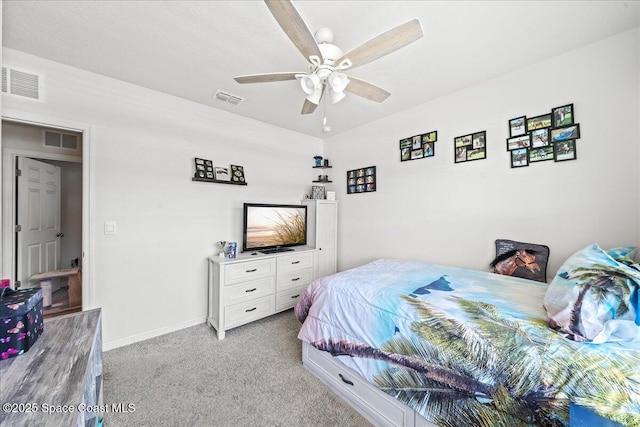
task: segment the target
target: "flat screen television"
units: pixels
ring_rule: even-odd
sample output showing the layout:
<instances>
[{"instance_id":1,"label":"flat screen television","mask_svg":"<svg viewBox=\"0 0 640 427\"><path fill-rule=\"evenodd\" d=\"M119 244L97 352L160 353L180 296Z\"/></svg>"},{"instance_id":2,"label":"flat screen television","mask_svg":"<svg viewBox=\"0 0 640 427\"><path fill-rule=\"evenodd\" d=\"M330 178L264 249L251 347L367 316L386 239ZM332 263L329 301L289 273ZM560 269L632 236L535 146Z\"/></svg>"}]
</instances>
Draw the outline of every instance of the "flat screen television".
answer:
<instances>
[{"instance_id":1,"label":"flat screen television","mask_svg":"<svg viewBox=\"0 0 640 427\"><path fill-rule=\"evenodd\" d=\"M307 245L307 207L303 205L269 204L244 203L243 238L243 251L258 251L264 253L272 253L284 251L292 251L291 247Z\"/></svg>"}]
</instances>

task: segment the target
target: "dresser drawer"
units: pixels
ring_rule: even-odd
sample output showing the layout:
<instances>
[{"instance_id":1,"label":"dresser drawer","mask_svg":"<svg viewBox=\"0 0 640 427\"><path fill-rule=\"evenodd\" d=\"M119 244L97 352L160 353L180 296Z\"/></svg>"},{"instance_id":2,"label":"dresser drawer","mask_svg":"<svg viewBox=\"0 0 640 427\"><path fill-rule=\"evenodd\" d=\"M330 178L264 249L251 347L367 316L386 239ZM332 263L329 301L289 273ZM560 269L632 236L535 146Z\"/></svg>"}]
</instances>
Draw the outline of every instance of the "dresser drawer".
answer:
<instances>
[{"instance_id":1,"label":"dresser drawer","mask_svg":"<svg viewBox=\"0 0 640 427\"><path fill-rule=\"evenodd\" d=\"M313 278L313 270L311 267L306 269L297 271L290 271L278 274L277 287L278 292L294 288L306 287L310 284Z\"/></svg>"},{"instance_id":2,"label":"dresser drawer","mask_svg":"<svg viewBox=\"0 0 640 427\"><path fill-rule=\"evenodd\" d=\"M244 301L261 297L271 295L275 292L275 279L272 277L266 277L266 278L248 281L224 287L224 300L226 305L233 305Z\"/></svg>"},{"instance_id":3,"label":"dresser drawer","mask_svg":"<svg viewBox=\"0 0 640 427\"><path fill-rule=\"evenodd\" d=\"M226 328L231 328L237 326L265 317L274 313L275 303L275 299L274 295L270 295L241 303L225 307L225 320Z\"/></svg>"},{"instance_id":4,"label":"dresser drawer","mask_svg":"<svg viewBox=\"0 0 640 427\"><path fill-rule=\"evenodd\" d=\"M313 267L313 261L314 251L310 251L306 252L296 253L289 255L277 257L277 262L278 272L290 271L293 270L304 269Z\"/></svg>"},{"instance_id":5,"label":"dresser drawer","mask_svg":"<svg viewBox=\"0 0 640 427\"><path fill-rule=\"evenodd\" d=\"M327 352L319 351L303 342L303 360L306 368L315 373L320 374L323 381L360 411L370 420L376 420L375 424L381 426L414 426L414 411L399 401L386 394L367 382L353 370L345 366Z\"/></svg>"},{"instance_id":6,"label":"dresser drawer","mask_svg":"<svg viewBox=\"0 0 640 427\"><path fill-rule=\"evenodd\" d=\"M282 311L294 307L298 300L305 290L307 286L303 286L296 289L292 289L285 291L276 293L276 311Z\"/></svg>"},{"instance_id":7,"label":"dresser drawer","mask_svg":"<svg viewBox=\"0 0 640 427\"><path fill-rule=\"evenodd\" d=\"M275 276L276 263L274 258L237 263L224 266L225 272L225 286L236 283L249 280L272 276Z\"/></svg>"}]
</instances>

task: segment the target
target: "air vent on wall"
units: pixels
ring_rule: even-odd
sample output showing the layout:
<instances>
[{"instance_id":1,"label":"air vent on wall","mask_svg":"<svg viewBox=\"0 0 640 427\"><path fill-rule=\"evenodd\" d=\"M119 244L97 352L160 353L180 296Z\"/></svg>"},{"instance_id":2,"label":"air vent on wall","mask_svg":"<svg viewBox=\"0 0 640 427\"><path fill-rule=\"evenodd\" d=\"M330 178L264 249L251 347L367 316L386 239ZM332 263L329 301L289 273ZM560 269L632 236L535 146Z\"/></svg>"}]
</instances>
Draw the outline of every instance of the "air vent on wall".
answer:
<instances>
[{"instance_id":1,"label":"air vent on wall","mask_svg":"<svg viewBox=\"0 0 640 427\"><path fill-rule=\"evenodd\" d=\"M2 94L17 96L34 100L43 100L43 90L42 75L27 71L20 70L13 68L2 67Z\"/></svg>"},{"instance_id":2,"label":"air vent on wall","mask_svg":"<svg viewBox=\"0 0 640 427\"><path fill-rule=\"evenodd\" d=\"M216 90L218 91L214 94L214 98L234 105L238 105L245 99L243 98L220 90Z\"/></svg>"},{"instance_id":3,"label":"air vent on wall","mask_svg":"<svg viewBox=\"0 0 640 427\"><path fill-rule=\"evenodd\" d=\"M47 130L45 130L43 142L44 146L48 147L63 148L77 151L79 149L79 145L78 136L73 134L69 134L63 133Z\"/></svg>"}]
</instances>

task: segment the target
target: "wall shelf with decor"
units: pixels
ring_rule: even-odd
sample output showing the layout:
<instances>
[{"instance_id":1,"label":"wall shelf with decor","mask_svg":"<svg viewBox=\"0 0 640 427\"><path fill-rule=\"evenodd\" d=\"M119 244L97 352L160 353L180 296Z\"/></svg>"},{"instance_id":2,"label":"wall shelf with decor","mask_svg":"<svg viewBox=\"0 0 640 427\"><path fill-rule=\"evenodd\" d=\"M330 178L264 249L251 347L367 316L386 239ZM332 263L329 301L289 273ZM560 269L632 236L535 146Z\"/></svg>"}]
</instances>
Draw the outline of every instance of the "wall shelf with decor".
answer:
<instances>
[{"instance_id":1,"label":"wall shelf with decor","mask_svg":"<svg viewBox=\"0 0 640 427\"><path fill-rule=\"evenodd\" d=\"M311 168L318 169L325 169L332 168L332 166L314 166Z\"/></svg>"},{"instance_id":2,"label":"wall shelf with decor","mask_svg":"<svg viewBox=\"0 0 640 427\"><path fill-rule=\"evenodd\" d=\"M331 183L334 181L328 180L315 180L311 182L315 183Z\"/></svg>"},{"instance_id":3,"label":"wall shelf with decor","mask_svg":"<svg viewBox=\"0 0 640 427\"><path fill-rule=\"evenodd\" d=\"M246 182L230 181L212 179L206 178L202 178L194 177L193 176L192 181L205 182L214 183L227 184L238 185L242 185L246 186L247 184Z\"/></svg>"},{"instance_id":4,"label":"wall shelf with decor","mask_svg":"<svg viewBox=\"0 0 640 427\"><path fill-rule=\"evenodd\" d=\"M239 185L247 185L245 178L243 166L237 165L230 165L230 168L226 167L214 166L211 160L199 158L195 158L194 161L195 171L192 181L216 183Z\"/></svg>"}]
</instances>

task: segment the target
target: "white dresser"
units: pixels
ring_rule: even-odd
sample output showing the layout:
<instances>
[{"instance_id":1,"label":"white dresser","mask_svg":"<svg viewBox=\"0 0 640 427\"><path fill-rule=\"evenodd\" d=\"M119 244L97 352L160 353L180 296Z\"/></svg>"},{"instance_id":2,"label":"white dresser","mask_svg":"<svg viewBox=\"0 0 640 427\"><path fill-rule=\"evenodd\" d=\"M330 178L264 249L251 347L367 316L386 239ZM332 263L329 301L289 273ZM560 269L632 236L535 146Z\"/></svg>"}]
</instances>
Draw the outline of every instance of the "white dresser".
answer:
<instances>
[{"instance_id":1,"label":"white dresser","mask_svg":"<svg viewBox=\"0 0 640 427\"><path fill-rule=\"evenodd\" d=\"M216 329L218 338L223 339L227 330L291 308L295 305L299 297L315 276L314 258L316 250L308 247L302 247L292 251L266 255L259 252L243 253L235 259L225 259L217 257L209 257L209 296L208 321L211 326Z\"/></svg>"}]
</instances>

